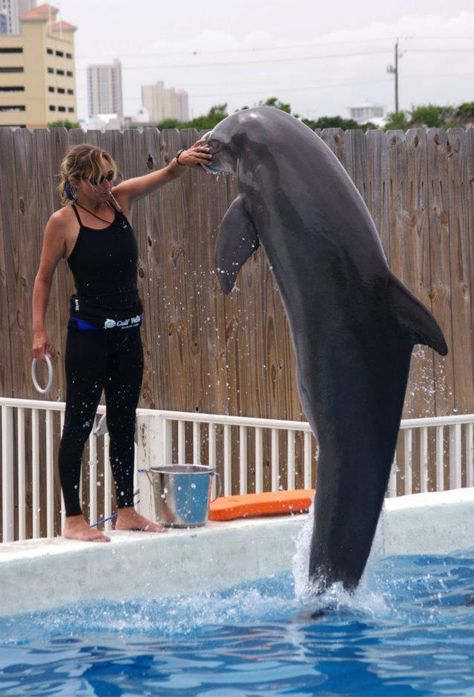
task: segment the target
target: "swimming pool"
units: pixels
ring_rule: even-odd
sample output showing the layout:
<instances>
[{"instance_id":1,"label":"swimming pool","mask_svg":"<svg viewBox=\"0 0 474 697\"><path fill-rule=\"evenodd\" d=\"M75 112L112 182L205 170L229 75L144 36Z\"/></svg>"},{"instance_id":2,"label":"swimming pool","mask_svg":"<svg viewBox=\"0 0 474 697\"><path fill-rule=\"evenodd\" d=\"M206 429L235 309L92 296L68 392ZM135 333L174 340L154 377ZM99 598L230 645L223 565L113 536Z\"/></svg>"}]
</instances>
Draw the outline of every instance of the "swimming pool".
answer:
<instances>
[{"instance_id":1,"label":"swimming pool","mask_svg":"<svg viewBox=\"0 0 474 697\"><path fill-rule=\"evenodd\" d=\"M329 596L329 611L317 620L310 619L311 604L296 595L293 577L290 572L225 590L149 601L82 603L64 608L0 618L0 695L136 695L222 697L304 695L472 695L474 691L474 549L450 555L399 556L371 562L362 586L353 597L336 590Z\"/></svg>"}]
</instances>

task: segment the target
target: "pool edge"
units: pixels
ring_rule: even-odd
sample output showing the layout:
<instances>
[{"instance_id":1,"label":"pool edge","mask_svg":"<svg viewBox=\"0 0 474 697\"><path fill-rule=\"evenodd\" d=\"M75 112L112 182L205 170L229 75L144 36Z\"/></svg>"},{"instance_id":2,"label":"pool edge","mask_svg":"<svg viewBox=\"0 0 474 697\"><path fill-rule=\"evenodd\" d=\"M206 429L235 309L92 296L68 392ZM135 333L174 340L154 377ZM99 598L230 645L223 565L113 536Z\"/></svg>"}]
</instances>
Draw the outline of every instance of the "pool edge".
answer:
<instances>
[{"instance_id":1,"label":"pool edge","mask_svg":"<svg viewBox=\"0 0 474 697\"><path fill-rule=\"evenodd\" d=\"M116 601L146 598L150 599L226 588L247 580L254 580L290 569L295 551L295 540L308 515L294 515L216 523L190 530L171 530L163 534L113 532L111 544L93 544L61 539L28 541L0 545L0 584L2 599L0 615L8 615L37 610L46 610L60 605L96 599L104 599ZM372 550L372 556L428 553L433 554L446 553L474 546L474 487L454 490L386 499Z\"/></svg>"}]
</instances>

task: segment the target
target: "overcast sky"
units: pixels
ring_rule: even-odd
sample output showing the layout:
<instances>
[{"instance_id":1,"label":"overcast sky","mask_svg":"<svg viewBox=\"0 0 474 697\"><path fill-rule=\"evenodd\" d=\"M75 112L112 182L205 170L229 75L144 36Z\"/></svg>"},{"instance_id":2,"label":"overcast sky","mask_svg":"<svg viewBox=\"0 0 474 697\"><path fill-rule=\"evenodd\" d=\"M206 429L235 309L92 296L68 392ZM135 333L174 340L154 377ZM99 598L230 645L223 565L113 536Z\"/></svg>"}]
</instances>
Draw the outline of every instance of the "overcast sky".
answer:
<instances>
[{"instance_id":1,"label":"overcast sky","mask_svg":"<svg viewBox=\"0 0 474 697\"><path fill-rule=\"evenodd\" d=\"M399 64L400 108L408 109L413 105L431 103L456 105L465 101L474 101L474 0L323 0L127 0L52 0L60 10L60 18L79 27L75 35L79 117L85 117L87 109L85 73L87 63L108 62L116 57L121 59L125 115L134 115L141 105L141 86L161 80L169 87L184 88L189 94L191 116L203 115L212 105L226 102L230 111L255 104L272 96L289 103L299 115L315 118L324 115L349 115L348 106L367 101L383 104L388 111L394 111L394 77L386 70L394 61L394 44L398 37L401 56Z\"/></svg>"}]
</instances>

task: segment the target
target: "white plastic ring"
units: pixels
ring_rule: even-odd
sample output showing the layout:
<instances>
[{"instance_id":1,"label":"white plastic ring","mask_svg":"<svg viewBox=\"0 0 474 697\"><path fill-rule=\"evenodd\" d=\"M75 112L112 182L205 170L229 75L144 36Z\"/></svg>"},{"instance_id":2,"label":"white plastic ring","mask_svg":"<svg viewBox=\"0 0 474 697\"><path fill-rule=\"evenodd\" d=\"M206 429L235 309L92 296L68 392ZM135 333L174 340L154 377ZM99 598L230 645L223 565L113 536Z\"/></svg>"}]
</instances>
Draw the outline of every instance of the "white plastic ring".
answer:
<instances>
[{"instance_id":1,"label":"white plastic ring","mask_svg":"<svg viewBox=\"0 0 474 697\"><path fill-rule=\"evenodd\" d=\"M51 360L49 356L46 353L44 358L46 362L48 370L48 380L46 385L44 388L40 386L37 379L36 370L38 359L32 359L31 373L33 384L35 388L39 393L44 394L48 393L51 388L53 380L53 368Z\"/></svg>"}]
</instances>

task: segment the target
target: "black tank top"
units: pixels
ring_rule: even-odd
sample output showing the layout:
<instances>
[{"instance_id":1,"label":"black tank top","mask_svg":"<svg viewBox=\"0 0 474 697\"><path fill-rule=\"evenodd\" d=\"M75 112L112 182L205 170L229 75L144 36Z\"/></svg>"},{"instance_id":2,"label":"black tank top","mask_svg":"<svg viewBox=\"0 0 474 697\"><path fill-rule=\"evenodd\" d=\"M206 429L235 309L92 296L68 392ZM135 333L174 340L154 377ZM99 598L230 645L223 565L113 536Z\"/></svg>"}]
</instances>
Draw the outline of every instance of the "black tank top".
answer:
<instances>
[{"instance_id":1,"label":"black tank top","mask_svg":"<svg viewBox=\"0 0 474 697\"><path fill-rule=\"evenodd\" d=\"M138 294L137 277L138 247L131 225L121 211L114 209L115 215L113 222L107 228L95 229L83 225L76 207L71 205L80 225L79 233L73 250L67 260L73 274L77 293L71 297L71 316L98 322L106 319L119 320L142 313L142 304Z\"/></svg>"}]
</instances>

